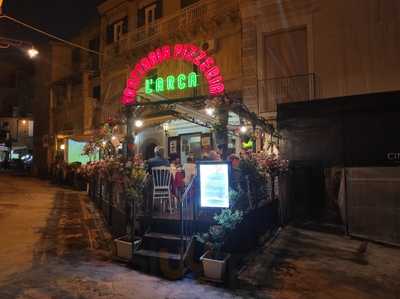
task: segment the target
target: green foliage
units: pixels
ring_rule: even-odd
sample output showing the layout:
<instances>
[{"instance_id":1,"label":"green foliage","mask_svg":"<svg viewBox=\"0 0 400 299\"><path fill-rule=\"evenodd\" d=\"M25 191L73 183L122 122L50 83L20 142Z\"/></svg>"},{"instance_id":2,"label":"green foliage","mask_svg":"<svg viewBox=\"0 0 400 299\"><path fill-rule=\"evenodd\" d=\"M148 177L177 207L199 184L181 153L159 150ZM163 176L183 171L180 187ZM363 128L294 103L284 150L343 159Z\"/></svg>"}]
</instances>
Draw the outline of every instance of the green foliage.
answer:
<instances>
[{"instance_id":1,"label":"green foliage","mask_svg":"<svg viewBox=\"0 0 400 299\"><path fill-rule=\"evenodd\" d=\"M267 187L267 181L264 175L260 172L258 168L257 161L252 159L244 159L240 161L239 168L239 183L237 187L238 197L236 208L243 210L247 210L256 208L259 202L263 200L267 199L268 194Z\"/></svg>"},{"instance_id":2,"label":"green foliage","mask_svg":"<svg viewBox=\"0 0 400 299\"><path fill-rule=\"evenodd\" d=\"M214 219L218 224L211 226L208 233L196 235L196 239L200 242L205 244L206 246L212 253L213 258L218 259L223 259L221 251L224 241L229 233L233 231L238 224L242 221L243 217L243 212L238 210L234 211L230 209L223 209L220 214L215 214Z\"/></svg>"}]
</instances>

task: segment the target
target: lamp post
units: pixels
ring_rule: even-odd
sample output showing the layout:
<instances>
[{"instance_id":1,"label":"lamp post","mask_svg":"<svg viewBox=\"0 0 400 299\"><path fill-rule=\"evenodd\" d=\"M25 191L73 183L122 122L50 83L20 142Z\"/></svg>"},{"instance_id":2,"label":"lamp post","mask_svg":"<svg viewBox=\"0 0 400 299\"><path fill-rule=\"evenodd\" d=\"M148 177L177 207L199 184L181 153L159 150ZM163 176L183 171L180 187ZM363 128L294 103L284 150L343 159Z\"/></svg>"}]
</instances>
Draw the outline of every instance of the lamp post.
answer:
<instances>
[{"instance_id":1,"label":"lamp post","mask_svg":"<svg viewBox=\"0 0 400 299\"><path fill-rule=\"evenodd\" d=\"M0 49L6 49L12 47L18 48L24 50L29 57L29 58L33 59L37 57L39 53L39 51L35 48L31 42L20 40L3 37L0 37ZM1 6L0 8L0 15L1 13Z\"/></svg>"}]
</instances>

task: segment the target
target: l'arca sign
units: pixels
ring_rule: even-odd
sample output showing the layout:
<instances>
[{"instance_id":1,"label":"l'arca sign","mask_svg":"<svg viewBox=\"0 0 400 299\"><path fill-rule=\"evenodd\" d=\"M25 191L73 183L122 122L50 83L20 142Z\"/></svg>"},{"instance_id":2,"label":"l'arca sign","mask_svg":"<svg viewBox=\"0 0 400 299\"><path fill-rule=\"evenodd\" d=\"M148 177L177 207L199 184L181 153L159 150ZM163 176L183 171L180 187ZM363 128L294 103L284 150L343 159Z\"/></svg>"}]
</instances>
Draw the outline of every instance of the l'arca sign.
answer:
<instances>
[{"instance_id":1,"label":"l'arca sign","mask_svg":"<svg viewBox=\"0 0 400 299\"><path fill-rule=\"evenodd\" d=\"M220 95L224 93L225 88L219 67L215 64L215 60L204 51L195 45L189 44L177 44L173 46L165 45L151 52L146 56L140 59L131 72L122 95L122 104L127 105L131 105L136 103L137 92L140 87L143 80L149 71L165 61L172 59L190 62L197 66L207 81L208 85L209 94L213 96Z\"/></svg>"}]
</instances>

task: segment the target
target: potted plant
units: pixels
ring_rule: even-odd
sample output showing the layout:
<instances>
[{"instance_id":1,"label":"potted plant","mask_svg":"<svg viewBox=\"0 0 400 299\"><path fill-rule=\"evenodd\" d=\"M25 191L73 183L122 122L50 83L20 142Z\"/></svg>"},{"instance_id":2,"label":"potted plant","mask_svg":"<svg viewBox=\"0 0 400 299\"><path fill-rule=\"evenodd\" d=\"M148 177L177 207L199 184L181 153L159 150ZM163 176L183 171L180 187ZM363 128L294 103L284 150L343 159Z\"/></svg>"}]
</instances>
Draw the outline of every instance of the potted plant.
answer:
<instances>
[{"instance_id":1,"label":"potted plant","mask_svg":"<svg viewBox=\"0 0 400 299\"><path fill-rule=\"evenodd\" d=\"M127 261L131 260L132 254L132 243L130 238L128 233L128 235L115 239L114 240L116 248L116 256L121 259ZM134 248L136 249L140 246L141 242L141 238L137 237L135 237L134 244Z\"/></svg>"},{"instance_id":2,"label":"potted plant","mask_svg":"<svg viewBox=\"0 0 400 299\"><path fill-rule=\"evenodd\" d=\"M128 231L127 235L114 240L116 245L117 252L116 253L119 258L126 260L130 260L132 256L132 242L134 245L133 250L139 249L142 239L134 235L135 234L136 210L142 206L143 202L144 183L145 175L141 158L135 156L132 161L121 162L120 164L119 171L120 177L116 177L115 180L123 182L126 198L130 203Z\"/></svg>"},{"instance_id":3,"label":"potted plant","mask_svg":"<svg viewBox=\"0 0 400 299\"><path fill-rule=\"evenodd\" d=\"M229 209L223 209L219 215L214 215L214 220L218 223L210 227L209 232L201 235L196 236L197 240L205 244L207 250L200 258L203 264L204 276L208 279L221 282L224 276L227 262L231 254L222 251L224 241L229 233L234 230L237 224L240 223L243 217L243 213L239 210L233 211Z\"/></svg>"}]
</instances>

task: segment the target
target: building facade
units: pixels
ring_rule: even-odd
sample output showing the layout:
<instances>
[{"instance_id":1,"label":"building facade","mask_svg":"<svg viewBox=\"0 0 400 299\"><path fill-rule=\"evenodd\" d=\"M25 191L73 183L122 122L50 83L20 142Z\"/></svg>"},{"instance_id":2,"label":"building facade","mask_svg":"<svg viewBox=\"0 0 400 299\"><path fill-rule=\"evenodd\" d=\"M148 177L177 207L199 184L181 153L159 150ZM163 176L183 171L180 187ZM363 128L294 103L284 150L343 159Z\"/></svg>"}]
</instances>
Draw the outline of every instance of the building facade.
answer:
<instances>
[{"instance_id":1,"label":"building facade","mask_svg":"<svg viewBox=\"0 0 400 299\"><path fill-rule=\"evenodd\" d=\"M68 161L68 145L70 139L77 141L88 141L93 133L94 128L99 125L97 122L96 114L98 110L100 98L100 89L99 54L95 54L99 51L99 23L95 20L84 28L81 32L72 39L73 42L93 51L93 53L77 48L73 48L57 42L51 42L49 50L51 59L48 92L49 90L49 133L45 141L48 141L50 161L54 160L56 155L63 156L66 161Z\"/></svg>"},{"instance_id":2,"label":"building facade","mask_svg":"<svg viewBox=\"0 0 400 299\"><path fill-rule=\"evenodd\" d=\"M353 0L349 1L311 0L285 1L267 0L241 0L241 12L243 28L243 97L248 106L271 119L276 119L276 105L282 103L323 99L387 91L399 90L400 58L397 54L400 49L400 5L398 1L385 1L373 0L361 1Z\"/></svg>"},{"instance_id":3,"label":"building facade","mask_svg":"<svg viewBox=\"0 0 400 299\"><path fill-rule=\"evenodd\" d=\"M400 49L400 8L397 0L381 1L376 0L358 1L301 0L295 1L251 0L106 0L97 8L101 19L83 30L73 41L100 51L99 60L90 54L55 43L51 44L49 138L53 148L58 148L65 138L91 135L94 129L109 118L122 118L123 105L121 101L128 79L138 62L152 51L165 45L192 44L206 51L216 62L224 79L226 94L242 100L250 110L275 123L278 104L331 98L343 96L395 90L399 90L400 60L398 53ZM184 61L170 60L159 65L148 73L138 89L138 100L145 102L180 99L195 99L208 94L207 83L195 65ZM147 118L140 128L134 128L136 145L141 152L150 152L154 145L169 145L171 140L182 154L182 148L187 149L187 144L193 143L193 148L198 147L203 137L212 134L210 129L182 120L144 114ZM155 81L166 83L167 77L171 76L177 79L180 74L187 78L194 73L197 83L191 88L175 88L171 90L156 90ZM211 122L203 113L194 109L185 111ZM189 107L178 106L181 112ZM191 151L184 150L186 157Z\"/></svg>"},{"instance_id":4,"label":"building facade","mask_svg":"<svg viewBox=\"0 0 400 299\"><path fill-rule=\"evenodd\" d=\"M136 1L109 0L100 5L98 9L101 16L100 47L102 54L101 64L102 116L103 120L117 116L122 109L121 98L128 78L137 63L151 52L166 45L173 46L177 44L192 44L204 50L213 57L223 74L226 93L239 96L241 92L241 31L239 1L204 0ZM148 158L152 156L152 148L156 145L168 146L168 155L176 155L185 161L189 154L199 157L204 148L209 147L211 129L188 121L169 117L150 117L144 112L141 117L147 115L142 127L135 129L137 149ZM188 98L189 100L208 95L208 85L196 66L189 62L172 59L159 65L148 73L139 89L138 98L142 101L168 100ZM187 88L176 87L169 89L157 90L155 82L161 82L162 86L167 85L167 78L172 76L177 82L177 78L195 78L196 83L190 88L190 83L185 83ZM194 110L187 110L188 114L195 114ZM180 110L190 109L178 105ZM206 117L204 112L197 117Z\"/></svg>"}]
</instances>

